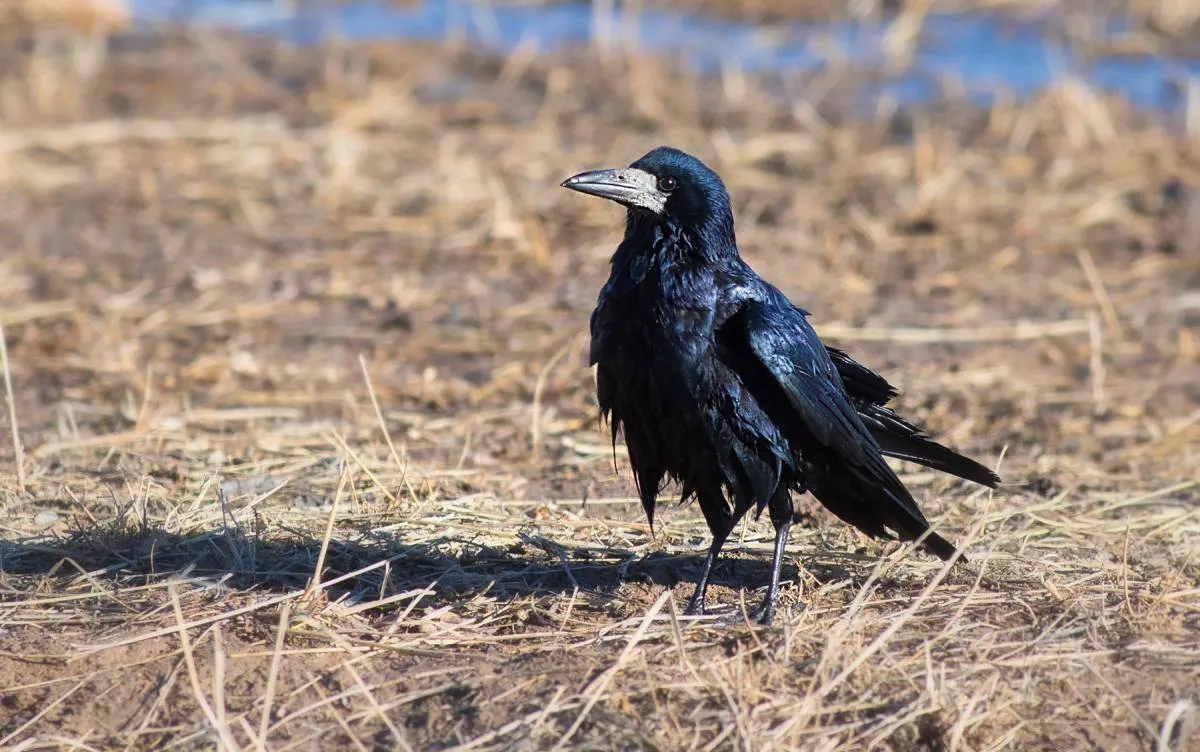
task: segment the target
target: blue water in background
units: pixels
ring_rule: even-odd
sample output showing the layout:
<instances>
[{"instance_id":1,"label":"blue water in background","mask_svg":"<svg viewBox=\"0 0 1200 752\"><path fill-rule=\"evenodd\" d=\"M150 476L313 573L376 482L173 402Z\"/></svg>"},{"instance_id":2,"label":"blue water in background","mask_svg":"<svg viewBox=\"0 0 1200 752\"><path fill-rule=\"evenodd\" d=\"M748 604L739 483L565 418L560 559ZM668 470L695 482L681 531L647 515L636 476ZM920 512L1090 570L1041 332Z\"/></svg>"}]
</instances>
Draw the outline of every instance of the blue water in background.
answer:
<instances>
[{"instance_id":1,"label":"blue water in background","mask_svg":"<svg viewBox=\"0 0 1200 752\"><path fill-rule=\"evenodd\" d=\"M599 19L590 4L569 2L527 6L464 0L427 0L409 5L392 5L383 0L356 0L349 3L302 5L299 12L276 0L132 0L135 15L143 22L179 21L195 27L237 29L276 36L298 44L314 44L332 38L359 41L464 38L503 52L520 46L547 51L570 44L587 43L603 36L598 27L607 28L615 46L627 44L640 50L679 56L699 72L713 72L725 65L748 72L816 70L838 59L868 69L882 67L886 21L845 21L787 24L763 27L680 12L646 9L634 15L620 10L615 18ZM1086 61L1072 49L1050 41L1036 24L984 14L932 14L927 17L912 65L890 78L880 91L909 104L936 98L940 81L953 81L982 103L1002 89L1023 99L1067 75L1076 75L1099 89L1118 92L1134 104L1167 109L1178 104L1180 88L1200 73L1200 61L1156 56L1112 56ZM626 40L635 28L635 40Z\"/></svg>"}]
</instances>

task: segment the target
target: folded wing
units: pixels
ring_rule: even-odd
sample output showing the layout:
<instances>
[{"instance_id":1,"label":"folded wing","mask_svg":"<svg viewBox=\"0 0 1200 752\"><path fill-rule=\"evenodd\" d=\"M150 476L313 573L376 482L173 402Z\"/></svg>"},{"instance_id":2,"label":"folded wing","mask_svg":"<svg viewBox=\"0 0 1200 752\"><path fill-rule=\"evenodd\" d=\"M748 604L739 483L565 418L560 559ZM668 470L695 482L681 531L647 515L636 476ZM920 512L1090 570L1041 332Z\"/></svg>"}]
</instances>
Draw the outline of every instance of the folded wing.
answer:
<instances>
[{"instance_id":1,"label":"folded wing","mask_svg":"<svg viewBox=\"0 0 1200 752\"><path fill-rule=\"evenodd\" d=\"M891 537L889 531L908 541L925 533L930 526L913 499L883 457L883 449L859 414L825 348L799 309L769 300L747 302L723 324L718 336L718 354L727 367L736 372L757 403L779 427L797 453L810 492L833 513L873 537ZM933 532L925 540L925 547L943 560L954 554L954 546ZM883 379L875 378L876 395Z\"/></svg>"},{"instance_id":2,"label":"folded wing","mask_svg":"<svg viewBox=\"0 0 1200 752\"><path fill-rule=\"evenodd\" d=\"M827 346L826 350L840 375L853 405L864 423L871 432L885 455L912 462L992 488L998 487L1001 479L992 470L932 440L922 429L900 417L885 405L898 393L887 381L837 348Z\"/></svg>"}]
</instances>

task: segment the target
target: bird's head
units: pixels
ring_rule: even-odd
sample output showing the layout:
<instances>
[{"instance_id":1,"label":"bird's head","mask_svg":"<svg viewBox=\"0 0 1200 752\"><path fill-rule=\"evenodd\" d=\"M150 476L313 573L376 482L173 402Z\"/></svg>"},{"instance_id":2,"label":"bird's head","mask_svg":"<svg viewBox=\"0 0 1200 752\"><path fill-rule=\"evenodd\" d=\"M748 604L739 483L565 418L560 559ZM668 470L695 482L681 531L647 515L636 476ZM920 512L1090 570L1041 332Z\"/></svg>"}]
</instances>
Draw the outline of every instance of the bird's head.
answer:
<instances>
[{"instance_id":1,"label":"bird's head","mask_svg":"<svg viewBox=\"0 0 1200 752\"><path fill-rule=\"evenodd\" d=\"M567 179L560 185L572 190L612 200L627 207L631 216L663 222L672 222L694 228L726 224L732 231L732 216L728 194L719 176L696 157L673 148L662 146L651 151L627 167L583 172Z\"/></svg>"}]
</instances>

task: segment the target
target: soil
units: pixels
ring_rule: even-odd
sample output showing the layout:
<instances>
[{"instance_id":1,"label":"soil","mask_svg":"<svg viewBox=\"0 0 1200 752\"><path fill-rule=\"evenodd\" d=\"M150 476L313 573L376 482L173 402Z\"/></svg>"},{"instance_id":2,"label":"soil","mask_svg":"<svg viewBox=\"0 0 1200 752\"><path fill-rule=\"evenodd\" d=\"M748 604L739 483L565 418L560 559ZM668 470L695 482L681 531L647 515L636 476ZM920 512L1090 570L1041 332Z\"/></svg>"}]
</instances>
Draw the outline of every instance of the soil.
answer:
<instances>
[{"instance_id":1,"label":"soil","mask_svg":"<svg viewBox=\"0 0 1200 752\"><path fill-rule=\"evenodd\" d=\"M6 49L25 73L0 79L0 307L23 457L0 441L0 746L129 749L240 747L700 749L1149 749L1163 736L1179 751L1195 739L1194 707L1176 727L1171 709L1200 695L1200 570L1198 566L1200 167L1191 141L1170 119L1066 83L1029 101L984 109L956 100L856 117L845 79L701 79L651 58L598 58L585 51L512 59L420 43L299 49L254 38L169 34L116 40L96 71L76 70L54 50ZM903 477L942 534L964 545L973 562L945 573L929 557L856 534L805 497L791 541L781 615L770 630L742 618L768 574L770 526L749 521L718 568L711 618L679 616L708 539L698 510L665 502L651 531L634 496L623 452L598 424L586 351L587 319L621 229L619 210L557 188L574 171L629 162L661 142L694 151L721 172L734 198L742 254L812 314L818 330L901 387L898 407L947 443L999 468L1006 485L994 494L902 465Z\"/></svg>"}]
</instances>

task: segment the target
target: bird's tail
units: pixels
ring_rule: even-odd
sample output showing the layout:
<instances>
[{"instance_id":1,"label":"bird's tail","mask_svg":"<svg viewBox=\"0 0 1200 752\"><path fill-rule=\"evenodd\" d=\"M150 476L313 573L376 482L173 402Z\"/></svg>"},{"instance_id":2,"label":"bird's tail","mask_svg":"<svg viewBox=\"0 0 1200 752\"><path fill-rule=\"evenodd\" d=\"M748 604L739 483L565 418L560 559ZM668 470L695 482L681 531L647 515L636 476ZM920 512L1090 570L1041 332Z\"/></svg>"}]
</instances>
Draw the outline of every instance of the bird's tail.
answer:
<instances>
[{"instance_id":1,"label":"bird's tail","mask_svg":"<svg viewBox=\"0 0 1200 752\"><path fill-rule=\"evenodd\" d=\"M883 477L866 477L856 469L845 468L848 472L830 473L826 472L809 475L809 489L822 504L840 518L868 535L878 538L898 538L905 541L913 541L925 535L921 547L945 562L958 552L955 546L932 530L911 496L896 476L885 468ZM967 562L966 556L959 556L960 561Z\"/></svg>"},{"instance_id":2,"label":"bird's tail","mask_svg":"<svg viewBox=\"0 0 1200 752\"><path fill-rule=\"evenodd\" d=\"M871 431L884 455L911 462L992 488L997 488L1001 480L999 476L987 467L932 440L918 428L902 419L889 409L877 405L861 406L857 407L860 416Z\"/></svg>"},{"instance_id":3,"label":"bird's tail","mask_svg":"<svg viewBox=\"0 0 1200 752\"><path fill-rule=\"evenodd\" d=\"M923 548L937 557L942 561L946 561L953 557L957 550L955 546L932 530L926 537L923 543ZM967 558L965 556L960 556L960 560L966 562Z\"/></svg>"}]
</instances>

